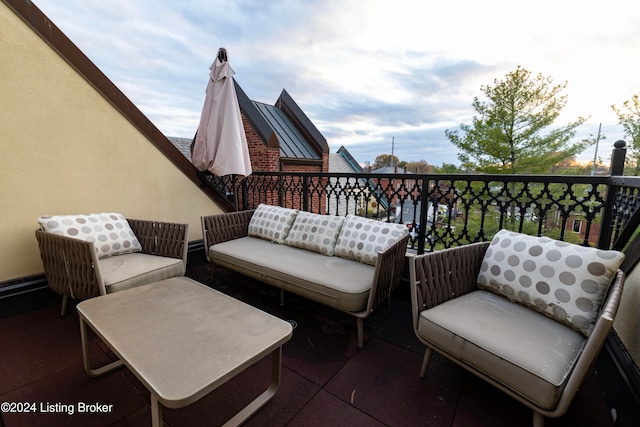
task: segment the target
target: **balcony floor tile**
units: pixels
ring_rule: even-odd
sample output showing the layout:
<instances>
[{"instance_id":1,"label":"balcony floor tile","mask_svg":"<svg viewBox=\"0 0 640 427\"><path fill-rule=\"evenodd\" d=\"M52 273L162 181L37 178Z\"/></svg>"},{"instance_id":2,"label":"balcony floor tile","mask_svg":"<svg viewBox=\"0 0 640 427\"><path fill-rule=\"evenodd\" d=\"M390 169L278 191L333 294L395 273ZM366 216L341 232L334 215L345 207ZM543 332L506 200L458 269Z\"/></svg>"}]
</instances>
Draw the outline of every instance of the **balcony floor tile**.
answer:
<instances>
[{"instance_id":1,"label":"balcony floor tile","mask_svg":"<svg viewBox=\"0 0 640 427\"><path fill-rule=\"evenodd\" d=\"M530 410L439 355L434 355L425 379L418 378L424 347L415 337L412 329L407 285L394 292L391 306L380 306L365 323L366 340L364 349L357 349L356 323L353 317L293 295L286 295L286 305L280 306L280 297L277 289L223 269L217 269L213 287L285 320L296 321L293 337L283 348L283 367L281 388L272 400L247 422L246 426L320 426L335 425L368 426L530 426L533 418ZM69 316L61 317L59 304L0 319L0 402L70 403L95 402L113 404L113 412L101 415L50 413L21 414L7 413L1 415L7 427L38 426L138 426L151 424L149 393L131 372L124 368L98 378L91 378L84 372L77 315L71 307ZM164 410L165 426L221 425L263 390L269 382L270 362L268 358L254 365L199 401L185 408ZM577 396L567 414L563 418L546 420L546 426L594 426L609 427L613 425L597 376L592 375ZM108 347L92 335L90 346L93 367L115 358ZM207 265L189 269L186 275L206 284L210 283L210 269Z\"/></svg>"}]
</instances>

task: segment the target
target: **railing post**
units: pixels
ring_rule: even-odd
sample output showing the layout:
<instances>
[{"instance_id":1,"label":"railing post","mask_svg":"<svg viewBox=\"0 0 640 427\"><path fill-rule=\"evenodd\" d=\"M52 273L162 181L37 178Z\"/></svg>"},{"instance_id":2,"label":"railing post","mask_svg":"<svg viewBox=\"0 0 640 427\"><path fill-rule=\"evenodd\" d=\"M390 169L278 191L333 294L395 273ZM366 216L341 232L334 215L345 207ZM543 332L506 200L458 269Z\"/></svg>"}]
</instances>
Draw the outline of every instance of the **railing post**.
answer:
<instances>
[{"instance_id":1,"label":"railing post","mask_svg":"<svg viewBox=\"0 0 640 427\"><path fill-rule=\"evenodd\" d=\"M302 178L302 184L303 188L302 189L303 193L302 198L303 196L302 205L303 203L302 210L305 211L309 212L309 204L308 200L309 196L308 179L307 175L303 175Z\"/></svg>"},{"instance_id":2,"label":"railing post","mask_svg":"<svg viewBox=\"0 0 640 427\"><path fill-rule=\"evenodd\" d=\"M611 159L610 174L612 176L622 176L624 173L624 169L626 154L626 142L623 140L619 140L614 143L614 148Z\"/></svg>"},{"instance_id":3,"label":"railing post","mask_svg":"<svg viewBox=\"0 0 640 427\"><path fill-rule=\"evenodd\" d=\"M618 188L617 186L612 185L611 179L608 180L607 193L605 205L601 220L600 233L598 240L597 247L601 249L609 249L611 245L611 241L613 229L614 216L613 215L614 203ZM612 153L610 171L610 176L622 176L624 172L624 166L626 154L626 142L623 140L619 140L614 143L614 149Z\"/></svg>"},{"instance_id":4,"label":"railing post","mask_svg":"<svg viewBox=\"0 0 640 427\"><path fill-rule=\"evenodd\" d=\"M429 194L428 187L429 181L426 177L422 177L422 185L420 199L420 216L419 223L420 225L418 233L418 246L417 251L418 255L424 254L424 250L426 237L428 218L428 214Z\"/></svg>"},{"instance_id":5,"label":"railing post","mask_svg":"<svg viewBox=\"0 0 640 427\"><path fill-rule=\"evenodd\" d=\"M245 177L245 178L241 180L241 189L242 205L242 209L244 210L248 210L249 208L248 193L247 181L247 177Z\"/></svg>"}]
</instances>

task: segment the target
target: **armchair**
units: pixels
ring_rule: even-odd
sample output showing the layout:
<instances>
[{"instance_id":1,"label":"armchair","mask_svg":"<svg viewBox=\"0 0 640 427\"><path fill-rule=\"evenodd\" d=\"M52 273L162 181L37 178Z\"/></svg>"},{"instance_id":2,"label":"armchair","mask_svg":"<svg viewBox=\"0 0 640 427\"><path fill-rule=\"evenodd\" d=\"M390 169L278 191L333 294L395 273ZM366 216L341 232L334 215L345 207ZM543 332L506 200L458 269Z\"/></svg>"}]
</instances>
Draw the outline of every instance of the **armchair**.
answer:
<instances>
[{"instance_id":1,"label":"armchair","mask_svg":"<svg viewBox=\"0 0 640 427\"><path fill-rule=\"evenodd\" d=\"M477 243L412 257L409 261L413 327L417 338L427 346L419 376L424 379L431 354L435 351L491 384L533 410L533 426L543 427L545 417L559 417L565 413L584 379L590 372L610 330L618 308L625 277L619 268L624 254L614 251L604 251L501 230L491 242Z\"/></svg>"},{"instance_id":2,"label":"armchair","mask_svg":"<svg viewBox=\"0 0 640 427\"><path fill-rule=\"evenodd\" d=\"M63 297L61 315L65 314L69 298L82 300L174 277L183 276L186 270L188 224L180 224L145 220L125 219L121 214L101 214L50 216L38 218L41 228L35 232L47 280L51 289Z\"/></svg>"}]
</instances>

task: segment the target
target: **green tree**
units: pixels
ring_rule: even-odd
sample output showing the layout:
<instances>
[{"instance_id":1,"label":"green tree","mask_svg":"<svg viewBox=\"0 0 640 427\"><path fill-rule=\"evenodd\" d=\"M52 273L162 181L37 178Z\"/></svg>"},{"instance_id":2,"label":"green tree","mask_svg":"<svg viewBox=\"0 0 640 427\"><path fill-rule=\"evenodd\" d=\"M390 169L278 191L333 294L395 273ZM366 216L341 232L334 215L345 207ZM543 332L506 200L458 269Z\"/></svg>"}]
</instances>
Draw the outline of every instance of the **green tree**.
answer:
<instances>
[{"instance_id":1,"label":"green tree","mask_svg":"<svg viewBox=\"0 0 640 427\"><path fill-rule=\"evenodd\" d=\"M634 95L630 100L626 100L623 104L623 109L617 108L614 104L611 107L618 117L619 124L623 126L625 136L631 139L630 149L627 153L627 161L633 169L633 175L640 175L640 93Z\"/></svg>"},{"instance_id":2,"label":"green tree","mask_svg":"<svg viewBox=\"0 0 640 427\"><path fill-rule=\"evenodd\" d=\"M435 170L436 173L449 174L453 174L462 173L463 171L457 166L453 164L443 163L441 167L436 167Z\"/></svg>"},{"instance_id":3,"label":"green tree","mask_svg":"<svg viewBox=\"0 0 640 427\"><path fill-rule=\"evenodd\" d=\"M372 167L375 171L375 169L379 169L385 167L397 166L400 161L395 155L387 154L382 154L377 156Z\"/></svg>"},{"instance_id":4,"label":"green tree","mask_svg":"<svg viewBox=\"0 0 640 427\"><path fill-rule=\"evenodd\" d=\"M587 141L572 144L568 142L574 137L576 128L585 122L585 118L580 117L575 121L543 134L544 130L553 124L566 104L568 96L560 94L566 87L567 83L555 85L550 77L545 77L540 74L536 76L519 66L516 70L507 74L504 80L494 80L494 86L480 86L487 100L475 97L472 105L479 115L473 117L472 125L462 123L459 130L445 130L448 139L461 150L459 157L463 169L472 169L492 173L549 173L553 166L583 151L591 143Z\"/></svg>"},{"instance_id":5,"label":"green tree","mask_svg":"<svg viewBox=\"0 0 640 427\"><path fill-rule=\"evenodd\" d=\"M432 173L433 171L433 166L429 165L426 161L422 159L423 160L408 162L406 166L407 171L414 173Z\"/></svg>"}]
</instances>

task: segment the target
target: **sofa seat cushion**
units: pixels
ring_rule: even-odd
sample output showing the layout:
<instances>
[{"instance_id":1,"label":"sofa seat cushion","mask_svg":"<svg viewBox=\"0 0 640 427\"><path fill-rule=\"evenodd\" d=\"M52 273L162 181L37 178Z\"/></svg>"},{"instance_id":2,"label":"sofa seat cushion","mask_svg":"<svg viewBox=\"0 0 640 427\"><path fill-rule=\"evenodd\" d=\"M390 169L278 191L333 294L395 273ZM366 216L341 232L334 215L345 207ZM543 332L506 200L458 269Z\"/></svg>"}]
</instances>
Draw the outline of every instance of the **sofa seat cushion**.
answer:
<instances>
[{"instance_id":1,"label":"sofa seat cushion","mask_svg":"<svg viewBox=\"0 0 640 427\"><path fill-rule=\"evenodd\" d=\"M519 393L546 409L554 409L586 339L582 334L537 312L488 291L480 290L453 299L427 310L421 312L418 323L418 334L441 351L493 378L509 388L507 384L527 384Z\"/></svg>"},{"instance_id":2,"label":"sofa seat cushion","mask_svg":"<svg viewBox=\"0 0 640 427\"><path fill-rule=\"evenodd\" d=\"M245 237L214 245L209 248L209 256L213 262L262 281L324 304L349 312L359 312L366 308L375 270L373 266L337 257L328 257L319 253L284 245L276 244L262 239L251 237Z\"/></svg>"},{"instance_id":3,"label":"sofa seat cushion","mask_svg":"<svg viewBox=\"0 0 640 427\"><path fill-rule=\"evenodd\" d=\"M180 259L158 256L140 253L129 253L131 254L119 255L99 260L100 273L105 285L106 292L110 293L174 277L184 276L185 268L184 262Z\"/></svg>"}]
</instances>

